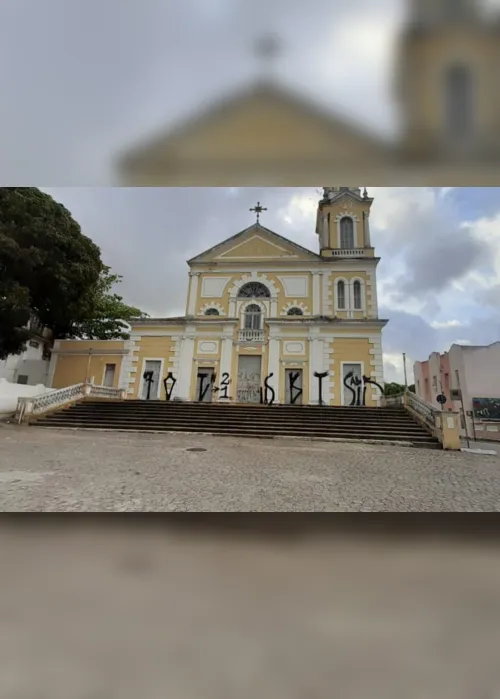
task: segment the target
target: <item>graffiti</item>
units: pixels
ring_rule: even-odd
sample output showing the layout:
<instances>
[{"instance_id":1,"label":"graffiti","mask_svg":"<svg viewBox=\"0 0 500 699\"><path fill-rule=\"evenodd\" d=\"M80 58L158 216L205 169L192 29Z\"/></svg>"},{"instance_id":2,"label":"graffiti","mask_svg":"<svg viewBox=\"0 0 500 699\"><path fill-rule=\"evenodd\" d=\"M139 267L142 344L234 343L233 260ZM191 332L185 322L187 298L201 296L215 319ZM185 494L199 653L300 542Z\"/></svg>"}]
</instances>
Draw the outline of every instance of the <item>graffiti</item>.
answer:
<instances>
[{"instance_id":1,"label":"graffiti","mask_svg":"<svg viewBox=\"0 0 500 699\"><path fill-rule=\"evenodd\" d=\"M269 385L268 381L275 374L271 373L265 378L264 384L265 388L264 392L260 388L261 402L267 405L272 405L274 401L276 396L275 391L273 387ZM271 397L269 399L269 392L271 393Z\"/></svg>"},{"instance_id":2,"label":"graffiti","mask_svg":"<svg viewBox=\"0 0 500 699\"><path fill-rule=\"evenodd\" d=\"M318 379L319 385L319 389L318 394L319 398L318 402L321 407L323 404L323 398L322 385L323 381L328 375L328 371L326 372L321 372L323 373L315 372L314 373L314 377Z\"/></svg>"},{"instance_id":3,"label":"graffiti","mask_svg":"<svg viewBox=\"0 0 500 699\"><path fill-rule=\"evenodd\" d=\"M220 384L220 388L214 389L215 390L220 390L219 398L223 398L227 399L229 398L228 393L228 389L231 382L229 373L224 372L222 376L222 380Z\"/></svg>"},{"instance_id":4,"label":"graffiti","mask_svg":"<svg viewBox=\"0 0 500 699\"><path fill-rule=\"evenodd\" d=\"M383 388L375 381L365 376L362 377L355 375L353 371L349 371L344 378L344 385L350 392L352 396L352 399L349 405L358 407L366 405L366 392L368 388L368 383L377 386L383 395Z\"/></svg>"},{"instance_id":5,"label":"graffiti","mask_svg":"<svg viewBox=\"0 0 500 699\"><path fill-rule=\"evenodd\" d=\"M143 375L144 382L147 384L147 391L146 400L150 400L151 389L152 385L154 382L154 372L152 371L145 371Z\"/></svg>"},{"instance_id":6,"label":"graffiti","mask_svg":"<svg viewBox=\"0 0 500 699\"><path fill-rule=\"evenodd\" d=\"M216 377L214 373L209 377L206 373L201 372L196 375L200 381L199 388L198 397L198 401L202 402L210 390L214 391L214 385ZM210 379L205 387L205 379Z\"/></svg>"},{"instance_id":7,"label":"graffiti","mask_svg":"<svg viewBox=\"0 0 500 699\"><path fill-rule=\"evenodd\" d=\"M297 381L301 376L301 372L297 371L298 372L290 372L288 375L289 379L290 399L290 404L293 406L303 393L302 386L296 386Z\"/></svg>"},{"instance_id":8,"label":"graffiti","mask_svg":"<svg viewBox=\"0 0 500 699\"><path fill-rule=\"evenodd\" d=\"M177 382L177 380L171 372L169 372L163 381L166 397L166 401L170 401L171 397L172 397L172 393ZM168 386L169 381L173 382Z\"/></svg>"}]
</instances>

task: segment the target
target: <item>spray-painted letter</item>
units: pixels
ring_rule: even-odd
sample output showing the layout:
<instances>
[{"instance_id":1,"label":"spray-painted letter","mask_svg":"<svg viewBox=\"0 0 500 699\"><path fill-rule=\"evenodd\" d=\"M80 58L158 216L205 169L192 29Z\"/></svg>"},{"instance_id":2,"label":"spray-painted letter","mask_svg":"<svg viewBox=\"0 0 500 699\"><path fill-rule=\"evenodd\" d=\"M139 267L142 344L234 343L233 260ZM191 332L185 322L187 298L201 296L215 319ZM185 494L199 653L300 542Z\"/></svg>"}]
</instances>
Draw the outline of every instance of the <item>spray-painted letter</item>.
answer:
<instances>
[{"instance_id":1,"label":"spray-painted letter","mask_svg":"<svg viewBox=\"0 0 500 699\"><path fill-rule=\"evenodd\" d=\"M318 379L319 383L319 390L318 394L319 398L319 405L322 406L323 404L322 381L328 376L328 371L326 372L321 372L323 373L315 372L314 371L314 376Z\"/></svg>"}]
</instances>

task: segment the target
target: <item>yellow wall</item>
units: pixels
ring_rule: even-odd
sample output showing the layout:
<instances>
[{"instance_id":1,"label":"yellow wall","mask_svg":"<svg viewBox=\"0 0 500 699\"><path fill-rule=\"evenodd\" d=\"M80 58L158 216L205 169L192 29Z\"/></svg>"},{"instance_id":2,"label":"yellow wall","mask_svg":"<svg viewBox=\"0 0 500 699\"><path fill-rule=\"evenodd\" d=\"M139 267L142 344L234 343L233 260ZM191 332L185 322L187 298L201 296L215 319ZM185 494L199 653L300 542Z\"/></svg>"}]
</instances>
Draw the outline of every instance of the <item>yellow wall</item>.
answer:
<instances>
[{"instance_id":1,"label":"yellow wall","mask_svg":"<svg viewBox=\"0 0 500 699\"><path fill-rule=\"evenodd\" d=\"M163 380L169 372L169 364L173 357L175 342L171 336L156 337L152 336L142 335L139 343L138 349L134 354L133 367L137 368L134 374L134 381L129 387L133 389L133 393L128 396L135 399L139 396L142 383L142 379L144 363L145 359L150 359L163 360L163 367L161 381L160 398L165 399L165 390L163 384ZM141 328L141 333L146 330ZM179 327L176 332L181 332Z\"/></svg>"},{"instance_id":2,"label":"yellow wall","mask_svg":"<svg viewBox=\"0 0 500 699\"><path fill-rule=\"evenodd\" d=\"M60 341L59 351L57 355L56 364L52 385L54 389L62 388L83 382L93 377L96 384L102 384L106 364L115 364L114 387L118 387L119 375L123 356L119 354L98 354L104 350L122 350L124 346L124 341L84 341L74 340L72 341ZM90 363L88 353L91 348ZM63 354L68 351L72 354Z\"/></svg>"},{"instance_id":3,"label":"yellow wall","mask_svg":"<svg viewBox=\"0 0 500 699\"><path fill-rule=\"evenodd\" d=\"M371 363L373 356L370 352L372 345L367 338L345 337L347 338L336 338L330 346L334 351L331 356L330 371L334 371L334 386L333 391L335 396L332 405L342 405L342 384L343 380L342 367L342 362L356 363L360 361L363 365L362 370L366 376L371 376L372 368ZM377 406L376 400L372 399L372 389L369 387L366 393L366 406ZM379 390L375 386L375 391ZM373 332L374 336L378 333Z\"/></svg>"},{"instance_id":4,"label":"yellow wall","mask_svg":"<svg viewBox=\"0 0 500 699\"><path fill-rule=\"evenodd\" d=\"M312 314L313 306L313 277L312 273L302 271L294 272L270 273L266 271L262 273L267 278L262 280L263 285L268 281L272 282L278 290L278 300L277 298L278 311L277 315L279 316L285 305L295 300L307 306L309 313ZM224 268L220 268L216 271L204 272L200 275L197 294L196 307L196 315L204 315L202 308L213 303L222 306L226 315L229 313L230 291L235 283L243 279L248 273L225 273ZM294 298L293 296L287 296L280 280L279 276L291 277L296 276L302 277L306 275L309 277L307 297ZM223 296L219 298L206 298L202 296L203 278L216 276L231 277L225 288ZM255 281L260 281L261 274Z\"/></svg>"}]
</instances>

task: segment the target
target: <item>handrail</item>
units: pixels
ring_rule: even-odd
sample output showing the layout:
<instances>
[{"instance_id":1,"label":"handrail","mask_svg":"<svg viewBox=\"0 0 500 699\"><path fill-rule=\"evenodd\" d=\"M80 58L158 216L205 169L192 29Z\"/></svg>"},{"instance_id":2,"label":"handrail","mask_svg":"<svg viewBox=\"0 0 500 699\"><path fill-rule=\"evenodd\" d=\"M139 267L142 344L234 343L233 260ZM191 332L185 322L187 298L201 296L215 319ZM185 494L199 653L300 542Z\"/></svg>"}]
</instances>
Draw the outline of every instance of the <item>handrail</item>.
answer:
<instances>
[{"instance_id":1,"label":"handrail","mask_svg":"<svg viewBox=\"0 0 500 699\"><path fill-rule=\"evenodd\" d=\"M423 419L430 427L435 428L435 417L437 411L435 407L417 396L415 393L409 391L405 391L406 397L407 405Z\"/></svg>"},{"instance_id":2,"label":"handrail","mask_svg":"<svg viewBox=\"0 0 500 699\"><path fill-rule=\"evenodd\" d=\"M82 399L88 396L94 396L104 398L114 398L119 399L122 395L122 389L84 383L80 383L65 388L52 390L34 397L23 397L18 399L16 414L17 422L21 423L26 414L37 415L42 413Z\"/></svg>"}]
</instances>

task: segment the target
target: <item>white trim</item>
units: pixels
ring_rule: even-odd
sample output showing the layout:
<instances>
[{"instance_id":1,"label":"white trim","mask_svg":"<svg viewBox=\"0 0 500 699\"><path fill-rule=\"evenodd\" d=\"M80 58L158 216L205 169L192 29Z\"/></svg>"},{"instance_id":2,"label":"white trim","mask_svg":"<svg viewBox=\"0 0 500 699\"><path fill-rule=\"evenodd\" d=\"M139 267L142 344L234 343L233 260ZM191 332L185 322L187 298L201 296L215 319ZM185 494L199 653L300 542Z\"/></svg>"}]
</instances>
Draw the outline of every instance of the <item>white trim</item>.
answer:
<instances>
[{"instance_id":1,"label":"white trim","mask_svg":"<svg viewBox=\"0 0 500 699\"><path fill-rule=\"evenodd\" d=\"M245 320L246 308L251 305L258 305L261 309L260 326L259 330L263 330L266 317L269 317L269 309L267 305L263 300L259 299L250 299L241 299L237 310L238 314L240 318L240 328L241 330L245 329Z\"/></svg>"},{"instance_id":2,"label":"white trim","mask_svg":"<svg viewBox=\"0 0 500 699\"><path fill-rule=\"evenodd\" d=\"M358 229L359 217L351 210L345 209L340 212L336 215L334 220L337 224L337 246L331 246L334 248L341 249L341 240L340 221L344 218L350 218L353 223L353 243L354 241L353 249L358 249Z\"/></svg>"},{"instance_id":3,"label":"white trim","mask_svg":"<svg viewBox=\"0 0 500 699\"><path fill-rule=\"evenodd\" d=\"M115 367L115 371L113 375L113 385L116 373L116 366L117 366L116 362L113 363L104 363L103 375L102 376L101 386L105 386L104 381L106 372L106 368L109 364L111 367L111 365Z\"/></svg>"},{"instance_id":4,"label":"white trim","mask_svg":"<svg viewBox=\"0 0 500 699\"><path fill-rule=\"evenodd\" d=\"M190 276L188 294L188 300L187 315L194 315L196 310L197 297L198 293L198 285L200 273L198 272L190 272Z\"/></svg>"},{"instance_id":5,"label":"white trim","mask_svg":"<svg viewBox=\"0 0 500 699\"><path fill-rule=\"evenodd\" d=\"M343 371L344 365L352 365L356 364L361 366L361 377L365 376L364 366L364 362L360 361L340 361L340 374L339 381L340 379L341 397L341 406L345 406L344 399L344 392L345 388L344 383L344 376ZM362 382L361 391L364 387L364 382Z\"/></svg>"},{"instance_id":6,"label":"white trim","mask_svg":"<svg viewBox=\"0 0 500 699\"><path fill-rule=\"evenodd\" d=\"M354 277L349 281L350 291L349 289L350 306L349 310L353 313L357 311L358 312L363 312L366 316L366 285L365 280L361 277ZM356 309L354 303L354 282L359 281L361 286L360 290L361 296L361 308Z\"/></svg>"},{"instance_id":7,"label":"white trim","mask_svg":"<svg viewBox=\"0 0 500 699\"><path fill-rule=\"evenodd\" d=\"M143 377L145 370L145 365L147 361L153 361L160 362L160 369L159 376L158 389L156 399L159 399L161 395L162 382L163 376L164 358L160 358L158 357L154 358L148 357L144 357L142 363L142 368L140 378L139 389L138 394L138 398L142 400L142 395L144 383L144 379ZM155 398L150 397L150 400Z\"/></svg>"},{"instance_id":8,"label":"white trim","mask_svg":"<svg viewBox=\"0 0 500 699\"><path fill-rule=\"evenodd\" d=\"M335 277L334 284L334 312L348 312L350 308L350 286L349 282L346 278L342 277ZM345 304L343 308L339 308L338 297L338 284L340 281L344 281L345 296L344 300Z\"/></svg>"},{"instance_id":9,"label":"white trim","mask_svg":"<svg viewBox=\"0 0 500 699\"><path fill-rule=\"evenodd\" d=\"M226 314L222 305L216 302L207 302L199 309L199 313L196 315L206 315L206 311L212 309L217 310L220 317L225 317ZM217 317L215 316L209 316L212 317Z\"/></svg>"},{"instance_id":10,"label":"white trim","mask_svg":"<svg viewBox=\"0 0 500 699\"><path fill-rule=\"evenodd\" d=\"M303 311L303 316L308 316L310 315L308 307L304 303L300 302L296 300L291 301L284 306L283 306L282 310L280 314L282 316L288 316L288 311L294 308L298 308ZM300 316L294 316L298 318L302 316Z\"/></svg>"}]
</instances>

